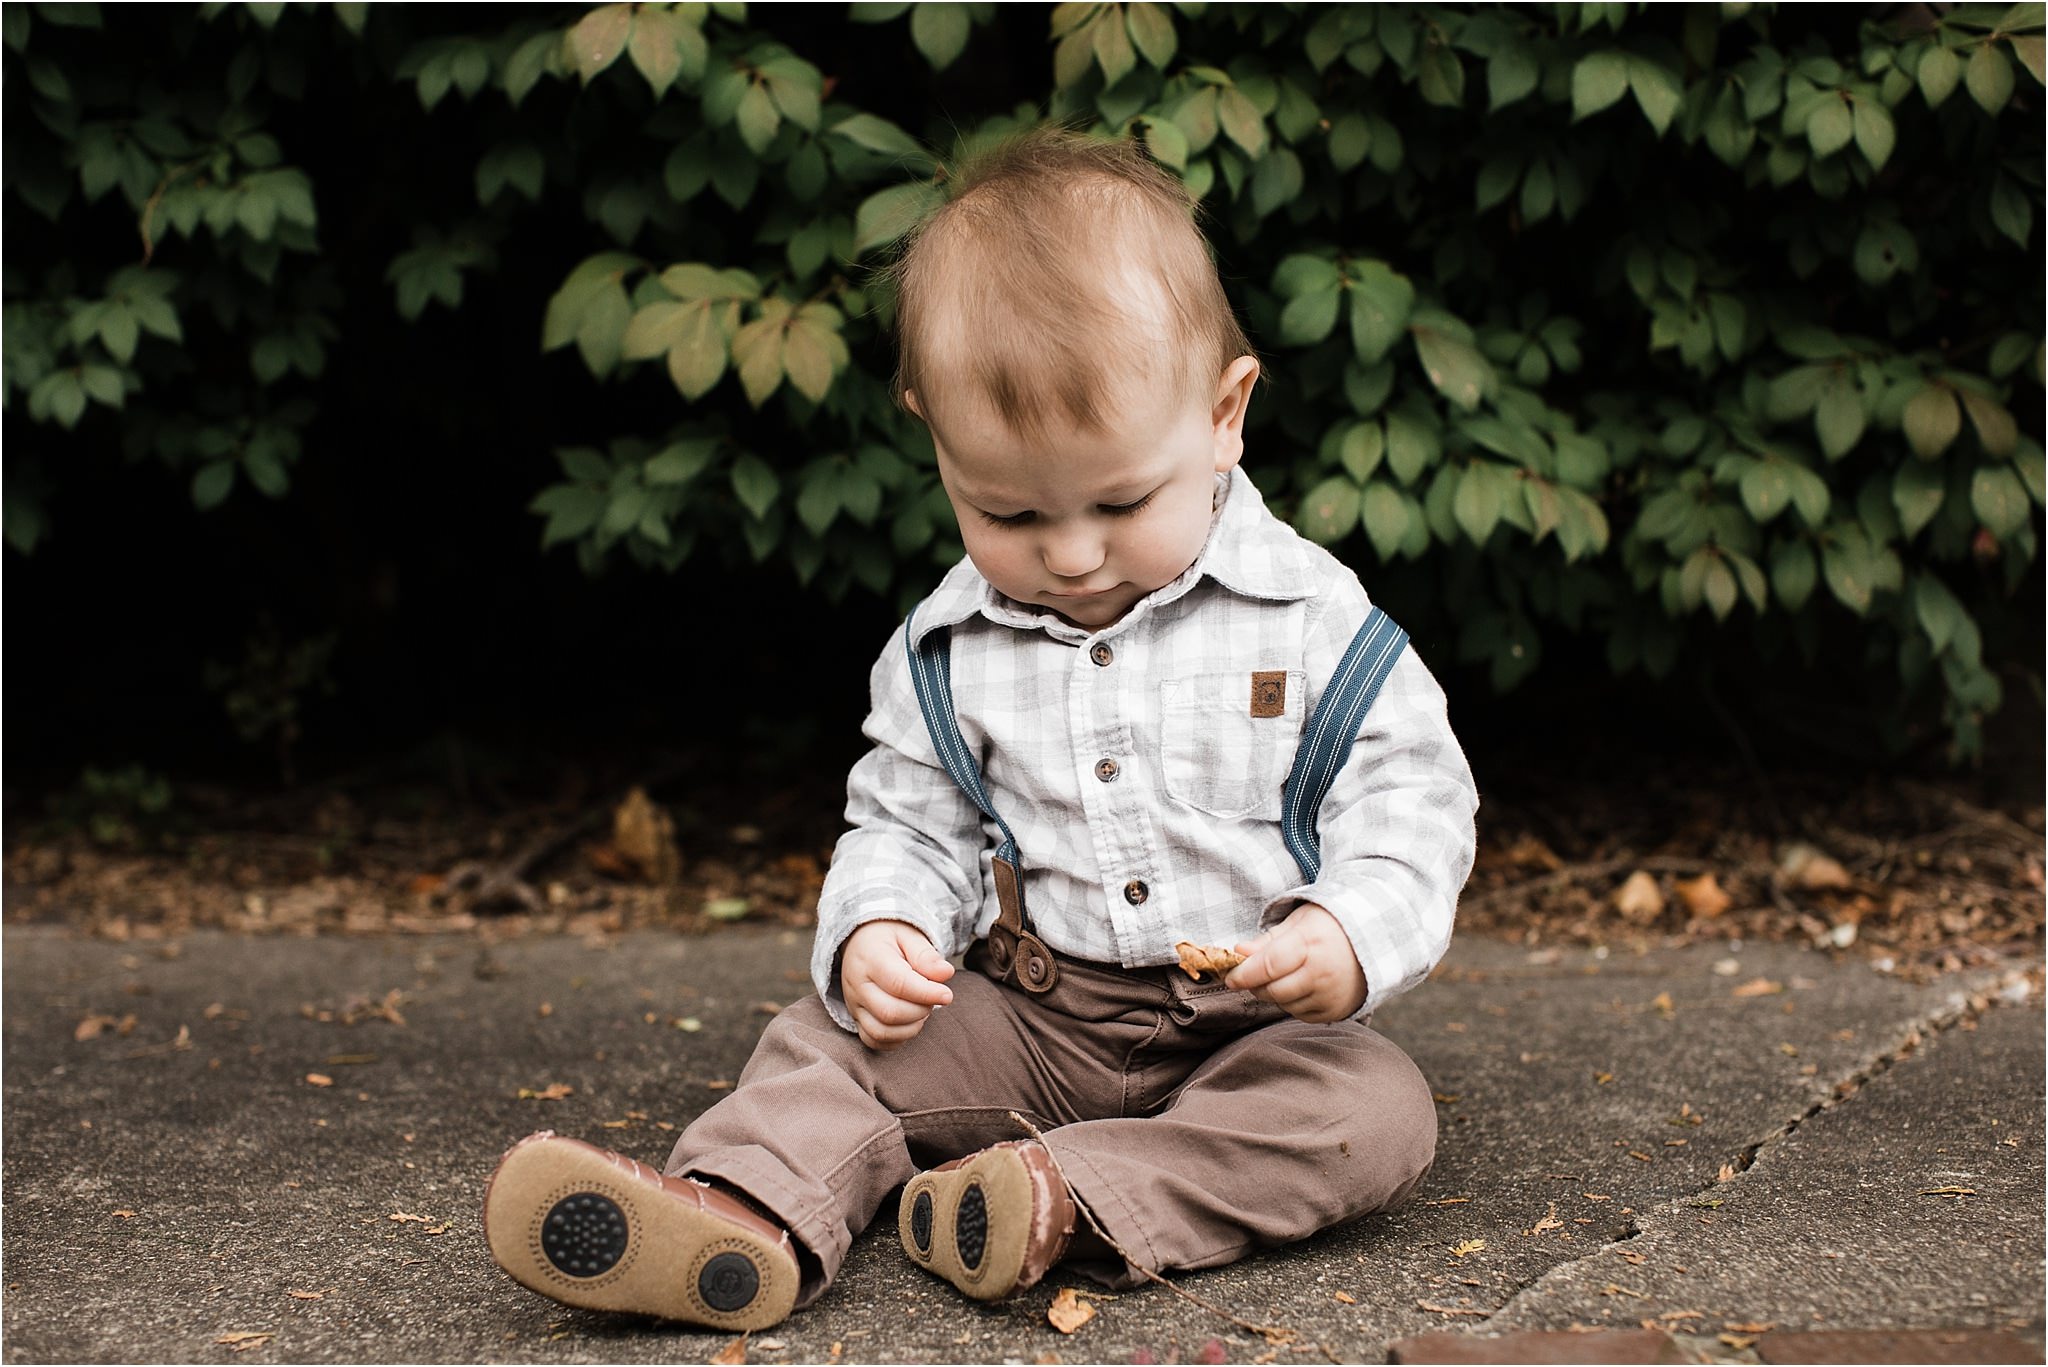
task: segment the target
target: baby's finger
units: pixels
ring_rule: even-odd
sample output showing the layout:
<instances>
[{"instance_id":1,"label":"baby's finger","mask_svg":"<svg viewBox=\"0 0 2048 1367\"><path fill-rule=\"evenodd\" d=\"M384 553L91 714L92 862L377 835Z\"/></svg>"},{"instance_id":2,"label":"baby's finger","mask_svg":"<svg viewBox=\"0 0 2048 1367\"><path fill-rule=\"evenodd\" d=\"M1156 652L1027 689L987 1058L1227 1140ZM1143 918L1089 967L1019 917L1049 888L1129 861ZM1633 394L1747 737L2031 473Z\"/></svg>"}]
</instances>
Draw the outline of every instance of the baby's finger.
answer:
<instances>
[{"instance_id":1,"label":"baby's finger","mask_svg":"<svg viewBox=\"0 0 2048 1367\"><path fill-rule=\"evenodd\" d=\"M927 1006L948 1004L952 999L951 990L942 983L933 981L904 958L879 968L873 981L875 986L894 998Z\"/></svg>"},{"instance_id":2,"label":"baby's finger","mask_svg":"<svg viewBox=\"0 0 2048 1367\"><path fill-rule=\"evenodd\" d=\"M1316 997L1319 985L1311 973L1304 969L1286 975L1269 984L1264 995L1275 1004L1294 1013L1297 1006L1304 1005Z\"/></svg>"},{"instance_id":3,"label":"baby's finger","mask_svg":"<svg viewBox=\"0 0 2048 1367\"><path fill-rule=\"evenodd\" d=\"M1301 969L1306 961L1306 950L1298 936L1282 932L1269 935L1255 943L1245 962L1225 977L1226 985L1234 988L1253 989L1271 984Z\"/></svg>"},{"instance_id":4,"label":"baby's finger","mask_svg":"<svg viewBox=\"0 0 2048 1367\"><path fill-rule=\"evenodd\" d=\"M895 1048L915 1037L922 1030L923 1017L907 1025L893 1025L881 1021L869 1009L861 1008L852 1012L862 1040L869 1048L884 1051Z\"/></svg>"},{"instance_id":5,"label":"baby's finger","mask_svg":"<svg viewBox=\"0 0 2048 1367\"><path fill-rule=\"evenodd\" d=\"M923 1021L931 1010L930 1006L893 998L877 990L862 995L862 1006L873 1019L883 1026L900 1027Z\"/></svg>"},{"instance_id":6,"label":"baby's finger","mask_svg":"<svg viewBox=\"0 0 2048 1367\"><path fill-rule=\"evenodd\" d=\"M949 981L955 971L955 966L928 943L918 947L910 957L911 963L918 973L928 980L939 983Z\"/></svg>"}]
</instances>

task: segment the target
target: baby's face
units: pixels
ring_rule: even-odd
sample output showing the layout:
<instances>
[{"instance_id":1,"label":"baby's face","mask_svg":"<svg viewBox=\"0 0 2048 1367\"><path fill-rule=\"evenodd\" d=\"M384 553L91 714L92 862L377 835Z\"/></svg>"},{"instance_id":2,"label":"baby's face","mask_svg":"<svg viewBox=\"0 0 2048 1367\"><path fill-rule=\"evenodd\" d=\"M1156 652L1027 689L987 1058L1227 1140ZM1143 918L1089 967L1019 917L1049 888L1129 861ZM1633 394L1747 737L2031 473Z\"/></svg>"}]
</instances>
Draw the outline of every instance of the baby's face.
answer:
<instances>
[{"instance_id":1,"label":"baby's face","mask_svg":"<svg viewBox=\"0 0 2048 1367\"><path fill-rule=\"evenodd\" d=\"M1142 597L1172 581L1191 565L1206 542L1212 511L1215 473L1233 468L1242 452L1241 425L1257 363L1247 356L1225 371L1214 403L1174 398L1157 403L1152 412L1132 412L1108 434L1067 429L1040 443L1025 443L979 405L952 405L943 431L932 429L940 474L957 516L967 555L995 588L1018 602L1047 607L1080 628L1094 631L1115 623Z\"/></svg>"}]
</instances>

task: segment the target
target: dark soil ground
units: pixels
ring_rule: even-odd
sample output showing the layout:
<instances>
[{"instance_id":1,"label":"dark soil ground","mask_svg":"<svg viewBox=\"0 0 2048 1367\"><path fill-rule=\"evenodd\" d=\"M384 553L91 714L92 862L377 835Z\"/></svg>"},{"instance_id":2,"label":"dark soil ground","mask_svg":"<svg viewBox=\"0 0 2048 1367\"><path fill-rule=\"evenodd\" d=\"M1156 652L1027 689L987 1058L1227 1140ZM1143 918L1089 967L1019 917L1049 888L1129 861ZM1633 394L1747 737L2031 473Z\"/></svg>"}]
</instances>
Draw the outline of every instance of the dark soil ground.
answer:
<instances>
[{"instance_id":1,"label":"dark soil ground","mask_svg":"<svg viewBox=\"0 0 2048 1367\"><path fill-rule=\"evenodd\" d=\"M64 819L11 793L4 871L8 921L59 921L110 939L160 939L197 926L282 934L466 932L488 939L554 933L596 936L656 925L695 935L732 922L808 926L842 818L844 764L837 755L767 773L739 753L704 750L526 766L519 781L426 782L390 763L281 793L182 783L164 813L103 812L95 840L75 802ZM2043 817L2036 754L1993 774L1789 772L1629 753L1481 765L1480 855L1460 908L1459 928L1527 944L1633 944L1681 939L1797 939L1890 961L1901 972L1930 973L2038 947L2043 931Z\"/></svg>"}]
</instances>

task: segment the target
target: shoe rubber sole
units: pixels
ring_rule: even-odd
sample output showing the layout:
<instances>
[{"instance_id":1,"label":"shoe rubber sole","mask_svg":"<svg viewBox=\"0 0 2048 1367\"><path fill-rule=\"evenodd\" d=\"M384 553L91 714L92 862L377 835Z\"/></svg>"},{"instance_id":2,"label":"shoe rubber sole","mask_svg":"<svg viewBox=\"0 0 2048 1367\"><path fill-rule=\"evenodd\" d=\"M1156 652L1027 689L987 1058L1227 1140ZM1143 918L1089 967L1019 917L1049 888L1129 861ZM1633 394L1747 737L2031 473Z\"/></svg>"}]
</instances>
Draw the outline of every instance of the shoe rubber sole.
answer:
<instances>
[{"instance_id":1,"label":"shoe rubber sole","mask_svg":"<svg viewBox=\"0 0 2048 1367\"><path fill-rule=\"evenodd\" d=\"M899 1236L904 1250L915 1263L976 1299L995 1300L1015 1291L1030 1239L1032 1223L1032 1179L1016 1149L987 1149L957 1169L922 1173L906 1184L899 1210Z\"/></svg>"},{"instance_id":2,"label":"shoe rubber sole","mask_svg":"<svg viewBox=\"0 0 2048 1367\"><path fill-rule=\"evenodd\" d=\"M788 1317L800 1280L794 1257L774 1242L675 1197L599 1149L549 1134L522 1142L505 1156L486 1193L484 1220L489 1250L499 1266L524 1286L563 1303L590 1309L639 1313L741 1332L768 1327Z\"/></svg>"}]
</instances>

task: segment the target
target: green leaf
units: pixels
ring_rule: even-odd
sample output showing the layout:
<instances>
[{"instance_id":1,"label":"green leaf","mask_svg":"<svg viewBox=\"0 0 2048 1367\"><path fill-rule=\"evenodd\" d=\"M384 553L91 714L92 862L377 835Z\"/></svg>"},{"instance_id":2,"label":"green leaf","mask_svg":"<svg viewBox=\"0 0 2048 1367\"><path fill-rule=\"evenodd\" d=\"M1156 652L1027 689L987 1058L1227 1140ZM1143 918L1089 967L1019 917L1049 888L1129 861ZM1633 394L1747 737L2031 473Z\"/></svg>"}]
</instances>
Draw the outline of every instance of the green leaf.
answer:
<instances>
[{"instance_id":1,"label":"green leaf","mask_svg":"<svg viewBox=\"0 0 2048 1367\"><path fill-rule=\"evenodd\" d=\"M1089 28L1095 59L1102 69L1105 88L1114 86L1136 67L1138 58L1118 9L1111 7Z\"/></svg>"},{"instance_id":2,"label":"green leaf","mask_svg":"<svg viewBox=\"0 0 2048 1367\"><path fill-rule=\"evenodd\" d=\"M785 373L785 331L781 319L765 317L744 325L732 339L731 354L749 404L758 409L781 383Z\"/></svg>"},{"instance_id":3,"label":"green leaf","mask_svg":"<svg viewBox=\"0 0 2048 1367\"><path fill-rule=\"evenodd\" d=\"M772 469L758 456L751 452L741 456L734 464L731 475L732 487L742 506L757 519L763 519L774 504L780 492L780 482Z\"/></svg>"},{"instance_id":4,"label":"green leaf","mask_svg":"<svg viewBox=\"0 0 2048 1367\"><path fill-rule=\"evenodd\" d=\"M1855 127L1854 118L1849 108L1842 100L1830 96L1814 110L1805 127L1806 137L1816 157L1824 157L1846 146L1854 138Z\"/></svg>"},{"instance_id":5,"label":"green leaf","mask_svg":"<svg viewBox=\"0 0 2048 1367\"><path fill-rule=\"evenodd\" d=\"M1378 362L1407 331L1416 293L1412 282L1380 261L1367 261L1356 265L1351 289L1350 324L1354 349L1360 361L1369 365Z\"/></svg>"},{"instance_id":6,"label":"green leaf","mask_svg":"<svg viewBox=\"0 0 2048 1367\"><path fill-rule=\"evenodd\" d=\"M862 202L856 214L855 252L857 256L897 241L929 212L936 210L943 198L942 192L929 182L915 181L890 187L870 196Z\"/></svg>"},{"instance_id":7,"label":"green leaf","mask_svg":"<svg viewBox=\"0 0 2048 1367\"><path fill-rule=\"evenodd\" d=\"M1572 74L1573 121L1576 122L1616 103L1628 92L1630 83L1630 62L1626 53L1609 50L1589 54L1577 61Z\"/></svg>"},{"instance_id":8,"label":"green leaf","mask_svg":"<svg viewBox=\"0 0 2048 1367\"><path fill-rule=\"evenodd\" d=\"M1362 503L1362 518L1366 532L1380 560L1386 562L1393 561L1409 531L1410 517L1408 503L1397 489L1384 482L1374 482L1365 488Z\"/></svg>"},{"instance_id":9,"label":"green leaf","mask_svg":"<svg viewBox=\"0 0 2048 1367\"><path fill-rule=\"evenodd\" d=\"M1363 498L1359 486L1348 478L1334 477L1317 484L1304 498L1295 518L1297 528L1306 536L1320 544L1329 545L1340 541L1358 525Z\"/></svg>"},{"instance_id":10,"label":"green leaf","mask_svg":"<svg viewBox=\"0 0 2048 1367\"><path fill-rule=\"evenodd\" d=\"M816 536L822 536L838 516L842 508L839 486L842 467L833 461L820 461L809 469L795 505L799 520Z\"/></svg>"},{"instance_id":11,"label":"green leaf","mask_svg":"<svg viewBox=\"0 0 2048 1367\"><path fill-rule=\"evenodd\" d=\"M1903 413L1903 426L1913 451L1923 459L1932 459L1946 449L1959 433L1961 421L1954 390L1933 381L1922 385L1906 403Z\"/></svg>"},{"instance_id":12,"label":"green leaf","mask_svg":"<svg viewBox=\"0 0 2048 1367\"><path fill-rule=\"evenodd\" d=\"M2001 174L1993 182L1989 201L1992 220L1997 229L2021 247L2025 247L2030 234L2032 213L2030 198L2012 178Z\"/></svg>"},{"instance_id":13,"label":"green leaf","mask_svg":"<svg viewBox=\"0 0 2048 1367\"><path fill-rule=\"evenodd\" d=\"M1329 153L1333 167L1340 171L1348 171L1364 160L1370 145L1370 126L1364 118L1354 111L1348 111L1334 118L1328 136Z\"/></svg>"},{"instance_id":14,"label":"green leaf","mask_svg":"<svg viewBox=\"0 0 2048 1367\"><path fill-rule=\"evenodd\" d=\"M882 154L922 159L928 156L917 141L895 124L872 114L860 113L851 116L831 126L827 131L865 148Z\"/></svg>"},{"instance_id":15,"label":"green leaf","mask_svg":"<svg viewBox=\"0 0 2048 1367\"><path fill-rule=\"evenodd\" d=\"M210 510L224 501L232 489L237 467L232 459L218 459L210 462L200 468L195 475L191 489L194 506L201 511Z\"/></svg>"},{"instance_id":16,"label":"green leaf","mask_svg":"<svg viewBox=\"0 0 2048 1367\"><path fill-rule=\"evenodd\" d=\"M1417 88L1425 103L1448 108L1459 108L1462 103L1465 80L1462 64L1455 52L1447 45L1432 42L1424 49L1417 74Z\"/></svg>"},{"instance_id":17,"label":"green leaf","mask_svg":"<svg viewBox=\"0 0 2048 1367\"><path fill-rule=\"evenodd\" d=\"M1233 86L1219 91L1217 99L1217 116L1222 131L1251 157L1258 158L1266 148L1267 133L1263 119L1242 91Z\"/></svg>"},{"instance_id":18,"label":"green leaf","mask_svg":"<svg viewBox=\"0 0 2048 1367\"><path fill-rule=\"evenodd\" d=\"M1126 18L1132 42L1147 61L1162 72L1166 70L1177 49L1177 39L1173 23L1164 6L1140 1L1126 6Z\"/></svg>"},{"instance_id":19,"label":"green leaf","mask_svg":"<svg viewBox=\"0 0 2048 1367\"><path fill-rule=\"evenodd\" d=\"M1631 55L1627 61L1628 80L1643 113L1660 137L1668 128L1681 103L1683 93L1678 79L1663 65L1641 55Z\"/></svg>"},{"instance_id":20,"label":"green leaf","mask_svg":"<svg viewBox=\"0 0 2048 1367\"><path fill-rule=\"evenodd\" d=\"M1387 463L1404 485L1413 485L1423 472L1438 464L1441 458L1441 442L1436 432L1401 409L1388 414L1385 420Z\"/></svg>"},{"instance_id":21,"label":"green leaf","mask_svg":"<svg viewBox=\"0 0 2048 1367\"><path fill-rule=\"evenodd\" d=\"M741 97L736 110L736 121L743 142L756 157L760 156L774 139L782 120L764 84L750 81Z\"/></svg>"},{"instance_id":22,"label":"green leaf","mask_svg":"<svg viewBox=\"0 0 2048 1367\"><path fill-rule=\"evenodd\" d=\"M1896 133L1893 119L1881 102L1868 98L1857 98L1854 103L1853 116L1855 140L1859 148L1874 169L1882 169L1892 152L1896 141Z\"/></svg>"},{"instance_id":23,"label":"green leaf","mask_svg":"<svg viewBox=\"0 0 2048 1367\"><path fill-rule=\"evenodd\" d=\"M1418 356L1429 378L1439 391L1468 412L1476 410L1482 398L1492 390L1494 382L1491 367L1475 348L1461 339L1432 327L1418 324L1412 330Z\"/></svg>"},{"instance_id":24,"label":"green leaf","mask_svg":"<svg viewBox=\"0 0 2048 1367\"><path fill-rule=\"evenodd\" d=\"M1312 345L1323 340L1334 329L1341 297L1341 291L1333 284L1328 288L1299 294L1283 308L1279 321L1279 341L1284 346L1299 347Z\"/></svg>"},{"instance_id":25,"label":"green leaf","mask_svg":"<svg viewBox=\"0 0 2048 1367\"><path fill-rule=\"evenodd\" d=\"M1982 41L1972 53L1965 67L1965 83L1972 97L1987 114L1996 115L2010 99L2015 83L2012 61L1992 41Z\"/></svg>"},{"instance_id":26,"label":"green leaf","mask_svg":"<svg viewBox=\"0 0 2048 1367\"><path fill-rule=\"evenodd\" d=\"M1363 486L1379 465L1384 455L1385 441L1381 426L1375 422L1354 422L1347 427L1339 445L1339 459L1348 473Z\"/></svg>"},{"instance_id":27,"label":"green leaf","mask_svg":"<svg viewBox=\"0 0 2048 1367\"><path fill-rule=\"evenodd\" d=\"M1816 409L1816 430L1823 452L1830 460L1837 459L1857 444L1863 433L1867 419L1863 401L1846 373L1838 372L1822 391Z\"/></svg>"},{"instance_id":28,"label":"green leaf","mask_svg":"<svg viewBox=\"0 0 2048 1367\"><path fill-rule=\"evenodd\" d=\"M614 3L600 6L589 13L569 31L565 42L573 65L584 85L615 61L626 49L633 24L633 5Z\"/></svg>"},{"instance_id":29,"label":"green leaf","mask_svg":"<svg viewBox=\"0 0 2048 1367\"><path fill-rule=\"evenodd\" d=\"M1458 524L1476 546L1483 546L1502 516L1504 471L1485 462L1475 462L1465 468L1459 476L1451 509Z\"/></svg>"},{"instance_id":30,"label":"green leaf","mask_svg":"<svg viewBox=\"0 0 2048 1367\"><path fill-rule=\"evenodd\" d=\"M834 373L831 350L827 339L821 335L823 325L800 318L791 323L784 338L783 365L792 386L814 402L821 402L831 385Z\"/></svg>"},{"instance_id":31,"label":"green leaf","mask_svg":"<svg viewBox=\"0 0 2048 1367\"><path fill-rule=\"evenodd\" d=\"M1960 601L1934 573L1922 571L1913 576L1912 600L1916 618L1937 655L1946 650L1967 614Z\"/></svg>"},{"instance_id":32,"label":"green leaf","mask_svg":"<svg viewBox=\"0 0 2048 1367\"><path fill-rule=\"evenodd\" d=\"M1791 612L1798 612L1809 598L1817 581L1817 572L1813 551L1804 540L1780 541L1773 553L1771 571L1771 588L1777 599Z\"/></svg>"},{"instance_id":33,"label":"green leaf","mask_svg":"<svg viewBox=\"0 0 2048 1367\"><path fill-rule=\"evenodd\" d=\"M1972 476L1970 495L1972 509L1982 524L2001 538L2016 531L2030 520L2029 496L2017 473L2008 465L1980 467Z\"/></svg>"},{"instance_id":34,"label":"green leaf","mask_svg":"<svg viewBox=\"0 0 2048 1367\"><path fill-rule=\"evenodd\" d=\"M564 44L565 34L551 30L533 36L517 47L506 61L502 80L507 96L516 108L548 69L549 59Z\"/></svg>"},{"instance_id":35,"label":"green leaf","mask_svg":"<svg viewBox=\"0 0 2048 1367\"><path fill-rule=\"evenodd\" d=\"M1938 513L1945 499L1945 482L1942 471L1937 467L1919 462L1906 462L1897 467L1893 476L1892 499L1905 537L1909 539L1919 533Z\"/></svg>"},{"instance_id":36,"label":"green leaf","mask_svg":"<svg viewBox=\"0 0 2048 1367\"><path fill-rule=\"evenodd\" d=\"M1858 528L1851 526L1839 530L1825 544L1822 555L1822 575L1837 599L1860 616L1868 614L1876 588L1880 568L1867 539Z\"/></svg>"},{"instance_id":37,"label":"green leaf","mask_svg":"<svg viewBox=\"0 0 2048 1367\"><path fill-rule=\"evenodd\" d=\"M542 532L541 543L543 549L581 536L595 528L608 506L609 496L605 490L578 484L553 485L537 496L529 506L528 512L547 515L548 521Z\"/></svg>"},{"instance_id":38,"label":"green leaf","mask_svg":"<svg viewBox=\"0 0 2048 1367\"><path fill-rule=\"evenodd\" d=\"M1188 162L1189 150L1186 137L1177 124L1169 119L1148 117L1141 123L1141 138L1146 148L1155 160L1178 171L1185 171Z\"/></svg>"},{"instance_id":39,"label":"green leaf","mask_svg":"<svg viewBox=\"0 0 2048 1367\"><path fill-rule=\"evenodd\" d=\"M942 0L926 0L912 7L910 27L913 42L935 70L943 70L958 58L967 43L970 31L970 22L966 5Z\"/></svg>"},{"instance_id":40,"label":"green leaf","mask_svg":"<svg viewBox=\"0 0 2048 1367\"><path fill-rule=\"evenodd\" d=\"M1475 207L1482 213L1506 199L1521 176L1523 167L1519 159L1511 154L1499 154L1483 163L1478 172L1475 185Z\"/></svg>"},{"instance_id":41,"label":"green leaf","mask_svg":"<svg viewBox=\"0 0 2048 1367\"><path fill-rule=\"evenodd\" d=\"M1745 507L1756 522L1762 524L1776 517L1789 504L1792 494L1792 483L1782 465L1774 461L1756 460L1747 465L1739 478L1738 486Z\"/></svg>"},{"instance_id":42,"label":"green leaf","mask_svg":"<svg viewBox=\"0 0 2048 1367\"><path fill-rule=\"evenodd\" d=\"M642 5L633 19L627 48L632 62L646 80L657 100L666 93L682 71L681 30L689 26L673 12Z\"/></svg>"},{"instance_id":43,"label":"green leaf","mask_svg":"<svg viewBox=\"0 0 2048 1367\"><path fill-rule=\"evenodd\" d=\"M1937 44L1922 54L1917 71L1917 80L1924 99L1931 108L1940 106L1953 90L1960 79L1963 71L1963 63L1950 50Z\"/></svg>"},{"instance_id":44,"label":"green leaf","mask_svg":"<svg viewBox=\"0 0 2048 1367\"><path fill-rule=\"evenodd\" d=\"M716 439L676 442L648 460L642 470L642 482L650 486L667 486L687 483L708 467L716 449Z\"/></svg>"},{"instance_id":45,"label":"green leaf","mask_svg":"<svg viewBox=\"0 0 2048 1367\"><path fill-rule=\"evenodd\" d=\"M1536 89L1540 74L1538 64L1530 46L1518 39L1495 53L1488 64L1489 112L1497 111L1504 106L1522 98Z\"/></svg>"},{"instance_id":46,"label":"green leaf","mask_svg":"<svg viewBox=\"0 0 2048 1367\"><path fill-rule=\"evenodd\" d=\"M1986 452L1995 457L2009 456L2014 450L2018 435L2016 423L2011 413L1994 399L1972 388L1963 388L1957 391Z\"/></svg>"}]
</instances>

